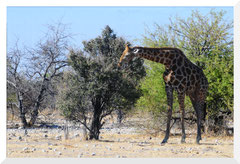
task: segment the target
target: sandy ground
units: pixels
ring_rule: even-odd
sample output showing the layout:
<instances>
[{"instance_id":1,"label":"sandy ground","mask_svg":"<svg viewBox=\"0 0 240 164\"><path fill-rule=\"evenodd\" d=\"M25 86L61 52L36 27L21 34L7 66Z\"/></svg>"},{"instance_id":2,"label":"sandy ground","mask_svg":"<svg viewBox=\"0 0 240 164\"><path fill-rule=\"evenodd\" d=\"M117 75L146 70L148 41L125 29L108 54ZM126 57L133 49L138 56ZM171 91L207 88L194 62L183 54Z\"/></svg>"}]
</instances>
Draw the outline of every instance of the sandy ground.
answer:
<instances>
[{"instance_id":1,"label":"sandy ground","mask_svg":"<svg viewBox=\"0 0 240 164\"><path fill-rule=\"evenodd\" d=\"M212 136L204 134L202 136L201 144L199 145L195 144L196 134L196 129L191 126L186 127L186 144L180 144L181 137L180 134L181 130L177 126L172 128L170 137L167 144L161 147L161 142L164 137L163 135L152 135L141 128L140 124L150 122L148 117L143 114L134 114L126 118L121 125L115 124L114 118L109 120L100 131L100 138L97 142L96 140L88 141L83 140L83 132L79 125L69 124L69 136L67 140L65 137L63 128L64 124L64 118L61 117L57 111L46 111L45 115L39 115L40 122L47 122L52 124L55 128L49 128L45 127L41 128L36 128L25 130L14 126L18 123L19 125L19 120L8 119L7 140L7 157L12 158L35 158L87 158L163 158L176 158L180 157L185 158L233 158L233 136Z\"/></svg>"},{"instance_id":2,"label":"sandy ground","mask_svg":"<svg viewBox=\"0 0 240 164\"><path fill-rule=\"evenodd\" d=\"M195 144L196 135L187 134L186 144L180 144L181 136L171 136L167 144L161 147L161 142L164 137L160 135L155 137L137 132L133 129L126 128L114 129L110 129L108 128L101 130L100 139L99 141L84 141L82 138L82 133L80 129L70 130L69 139L64 139L64 133L62 129L54 129L43 128L39 129L29 129L25 135L25 130L21 129L7 129L7 157L25 157L64 158L68 157L75 158L159 158L163 157L170 158L182 157L187 158L204 158L212 157L216 158L221 157L233 158L233 137L215 137L204 135L200 145Z\"/></svg>"}]
</instances>

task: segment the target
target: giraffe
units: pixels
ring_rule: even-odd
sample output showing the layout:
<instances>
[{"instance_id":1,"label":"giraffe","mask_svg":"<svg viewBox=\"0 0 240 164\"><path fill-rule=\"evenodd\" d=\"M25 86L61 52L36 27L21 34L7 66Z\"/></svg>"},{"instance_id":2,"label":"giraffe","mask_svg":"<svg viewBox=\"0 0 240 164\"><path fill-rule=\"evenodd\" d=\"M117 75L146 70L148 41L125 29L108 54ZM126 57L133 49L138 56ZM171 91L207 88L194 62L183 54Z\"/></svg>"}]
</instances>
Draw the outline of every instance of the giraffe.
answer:
<instances>
[{"instance_id":1,"label":"giraffe","mask_svg":"<svg viewBox=\"0 0 240 164\"><path fill-rule=\"evenodd\" d=\"M120 67L123 63L127 63L135 57L139 57L166 65L165 66L165 72L163 73L163 77L165 84L165 89L167 96L168 113L167 114L167 125L165 133L165 137L161 143L163 145L168 141L170 130L170 125L172 116L173 96L173 91L176 90L178 97L178 101L181 113L181 120L182 134L181 143L185 143L186 134L185 133L184 119L185 115L184 104L185 96L189 96L196 114L197 118L197 134L196 141L197 145L201 139L201 123L205 120L206 112L206 99L208 87L208 82L202 70L188 59L180 49L176 48L159 48L137 47L129 47L129 45L126 45L125 49L119 61L118 66Z\"/></svg>"}]
</instances>

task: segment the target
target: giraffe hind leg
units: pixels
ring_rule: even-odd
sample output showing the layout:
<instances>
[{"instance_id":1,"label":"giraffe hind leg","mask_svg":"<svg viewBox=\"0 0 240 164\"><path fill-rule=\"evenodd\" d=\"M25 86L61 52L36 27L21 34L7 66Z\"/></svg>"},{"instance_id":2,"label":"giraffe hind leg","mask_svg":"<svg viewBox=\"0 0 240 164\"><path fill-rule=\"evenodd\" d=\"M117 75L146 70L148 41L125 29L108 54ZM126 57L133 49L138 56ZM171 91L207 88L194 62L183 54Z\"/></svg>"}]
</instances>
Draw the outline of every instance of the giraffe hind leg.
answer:
<instances>
[{"instance_id":1,"label":"giraffe hind leg","mask_svg":"<svg viewBox=\"0 0 240 164\"><path fill-rule=\"evenodd\" d=\"M202 138L201 137L201 129L202 121L206 120L205 119L206 113L206 106L205 99L204 99L198 96L202 94L197 94L199 95L195 97L191 96L190 98L192 102L194 108L197 116L197 134L196 143L199 144L199 142Z\"/></svg>"}]
</instances>

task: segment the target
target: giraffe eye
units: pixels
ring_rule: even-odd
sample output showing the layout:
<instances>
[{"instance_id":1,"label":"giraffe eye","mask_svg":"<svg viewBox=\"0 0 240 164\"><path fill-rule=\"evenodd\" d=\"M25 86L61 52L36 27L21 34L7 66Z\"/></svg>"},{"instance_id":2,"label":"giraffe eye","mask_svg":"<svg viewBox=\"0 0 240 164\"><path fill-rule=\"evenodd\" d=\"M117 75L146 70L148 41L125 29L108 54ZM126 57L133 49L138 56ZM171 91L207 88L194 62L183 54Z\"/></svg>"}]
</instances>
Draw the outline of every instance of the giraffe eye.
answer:
<instances>
[{"instance_id":1,"label":"giraffe eye","mask_svg":"<svg viewBox=\"0 0 240 164\"><path fill-rule=\"evenodd\" d=\"M139 50L140 49L135 49L134 48L133 53L137 53Z\"/></svg>"}]
</instances>

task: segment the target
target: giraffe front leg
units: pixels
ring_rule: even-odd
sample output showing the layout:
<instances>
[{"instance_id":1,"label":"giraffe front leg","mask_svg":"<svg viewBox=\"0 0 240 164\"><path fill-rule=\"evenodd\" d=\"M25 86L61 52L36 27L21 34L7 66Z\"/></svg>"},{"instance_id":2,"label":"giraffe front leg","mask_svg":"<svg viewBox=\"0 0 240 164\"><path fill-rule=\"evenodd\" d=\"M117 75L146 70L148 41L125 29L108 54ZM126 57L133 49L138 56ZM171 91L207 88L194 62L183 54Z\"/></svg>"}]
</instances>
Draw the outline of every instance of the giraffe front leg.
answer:
<instances>
[{"instance_id":1,"label":"giraffe front leg","mask_svg":"<svg viewBox=\"0 0 240 164\"><path fill-rule=\"evenodd\" d=\"M161 144L161 145L165 145L163 144L167 143L167 141L169 137L170 129L170 125L172 117L172 112L173 96L173 91L172 87L167 84L165 84L165 88L167 95L168 108L167 123L166 131L165 136Z\"/></svg>"},{"instance_id":2,"label":"giraffe front leg","mask_svg":"<svg viewBox=\"0 0 240 164\"><path fill-rule=\"evenodd\" d=\"M182 136L181 143L185 143L186 134L185 133L184 119L185 115L184 102L185 98L185 94L183 93L178 93L178 98L180 110L182 113L181 120L182 132Z\"/></svg>"}]
</instances>

